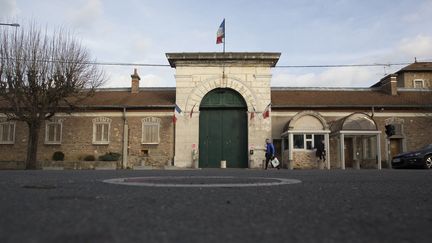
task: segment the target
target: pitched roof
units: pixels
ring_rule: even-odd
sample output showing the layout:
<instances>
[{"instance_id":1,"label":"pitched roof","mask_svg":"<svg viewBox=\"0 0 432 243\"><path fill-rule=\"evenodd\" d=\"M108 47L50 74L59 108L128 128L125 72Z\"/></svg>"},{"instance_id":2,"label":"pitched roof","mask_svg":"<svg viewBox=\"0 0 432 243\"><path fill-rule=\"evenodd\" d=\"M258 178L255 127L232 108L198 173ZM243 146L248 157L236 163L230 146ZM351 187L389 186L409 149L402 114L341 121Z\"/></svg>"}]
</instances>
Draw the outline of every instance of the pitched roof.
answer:
<instances>
[{"instance_id":1,"label":"pitched roof","mask_svg":"<svg viewBox=\"0 0 432 243\"><path fill-rule=\"evenodd\" d=\"M415 62L401 69L396 73L399 73L409 71L432 71L432 62Z\"/></svg>"},{"instance_id":2,"label":"pitched roof","mask_svg":"<svg viewBox=\"0 0 432 243\"><path fill-rule=\"evenodd\" d=\"M398 89L398 95L392 96L382 92L378 89L364 88L350 88L346 89L330 88L278 88L274 87L271 91L272 108L332 108L369 107L373 106L378 107L393 107L397 108L424 107L431 107L432 103L432 91L417 91ZM141 88L139 93L131 93L130 88L122 89L102 89L97 91L94 95L81 102L80 106L95 108L123 108L121 107L149 109L147 108L164 109L173 108L175 103L176 92L174 87L170 88ZM1 102L0 106L5 106L5 102Z\"/></svg>"},{"instance_id":3,"label":"pitched roof","mask_svg":"<svg viewBox=\"0 0 432 243\"><path fill-rule=\"evenodd\" d=\"M288 108L291 107L344 107L385 106L404 107L429 106L432 104L432 91L422 91L405 91L399 90L398 95L392 96L375 89L319 89L273 88L271 93L272 107Z\"/></svg>"},{"instance_id":4,"label":"pitched roof","mask_svg":"<svg viewBox=\"0 0 432 243\"><path fill-rule=\"evenodd\" d=\"M141 88L139 93L131 93L130 89L101 89L95 92L94 96L88 98L82 101L80 105L94 107L125 107L123 106L130 107L173 107L175 102L175 88Z\"/></svg>"}]
</instances>

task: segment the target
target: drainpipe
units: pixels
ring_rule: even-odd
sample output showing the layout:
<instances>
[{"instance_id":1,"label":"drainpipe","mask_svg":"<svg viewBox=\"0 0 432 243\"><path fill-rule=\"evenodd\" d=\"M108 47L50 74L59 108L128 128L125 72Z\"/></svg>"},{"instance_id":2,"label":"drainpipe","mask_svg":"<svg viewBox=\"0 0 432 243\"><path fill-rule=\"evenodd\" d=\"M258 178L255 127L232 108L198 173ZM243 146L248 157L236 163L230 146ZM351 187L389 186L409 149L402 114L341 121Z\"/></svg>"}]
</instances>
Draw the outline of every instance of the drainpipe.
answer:
<instances>
[{"instance_id":1,"label":"drainpipe","mask_svg":"<svg viewBox=\"0 0 432 243\"><path fill-rule=\"evenodd\" d=\"M122 157L122 169L127 169L128 153L128 125L126 117L126 107L123 107L123 117L122 115L123 121L123 134Z\"/></svg>"}]
</instances>

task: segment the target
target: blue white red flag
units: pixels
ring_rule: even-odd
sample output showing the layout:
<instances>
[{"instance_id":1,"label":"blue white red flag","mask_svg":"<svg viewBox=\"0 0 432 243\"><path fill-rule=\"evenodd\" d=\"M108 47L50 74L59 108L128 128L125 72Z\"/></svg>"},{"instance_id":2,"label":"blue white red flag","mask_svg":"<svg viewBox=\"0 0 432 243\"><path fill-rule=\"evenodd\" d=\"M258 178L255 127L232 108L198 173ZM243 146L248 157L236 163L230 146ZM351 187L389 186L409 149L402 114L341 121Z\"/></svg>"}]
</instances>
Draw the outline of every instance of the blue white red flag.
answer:
<instances>
[{"instance_id":1,"label":"blue white red flag","mask_svg":"<svg viewBox=\"0 0 432 243\"><path fill-rule=\"evenodd\" d=\"M181 115L183 114L181 109L176 105L175 106L175 107L173 119L173 123L177 123L176 122L179 116L183 116Z\"/></svg>"},{"instance_id":2,"label":"blue white red flag","mask_svg":"<svg viewBox=\"0 0 432 243\"><path fill-rule=\"evenodd\" d=\"M217 35L216 44L224 43L225 41L225 19L224 19L219 27L218 32L217 30Z\"/></svg>"},{"instance_id":3,"label":"blue white red flag","mask_svg":"<svg viewBox=\"0 0 432 243\"><path fill-rule=\"evenodd\" d=\"M271 102L265 109L262 115L263 115L263 119L265 119L269 117L270 116L271 108Z\"/></svg>"},{"instance_id":4,"label":"blue white red flag","mask_svg":"<svg viewBox=\"0 0 432 243\"><path fill-rule=\"evenodd\" d=\"M193 114L194 108L196 105L195 103L190 112L190 117L191 119Z\"/></svg>"}]
</instances>

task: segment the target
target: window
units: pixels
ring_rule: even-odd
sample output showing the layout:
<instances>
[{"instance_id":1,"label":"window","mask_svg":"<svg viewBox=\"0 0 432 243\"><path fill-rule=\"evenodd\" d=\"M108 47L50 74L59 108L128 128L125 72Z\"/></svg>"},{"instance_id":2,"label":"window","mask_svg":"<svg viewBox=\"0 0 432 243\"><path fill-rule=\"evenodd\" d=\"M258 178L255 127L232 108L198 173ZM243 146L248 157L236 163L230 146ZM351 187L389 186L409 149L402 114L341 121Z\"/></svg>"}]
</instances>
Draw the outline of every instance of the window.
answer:
<instances>
[{"instance_id":1,"label":"window","mask_svg":"<svg viewBox=\"0 0 432 243\"><path fill-rule=\"evenodd\" d=\"M93 119L93 144L109 144L110 130L111 119L104 117L99 117L101 118L97 118Z\"/></svg>"},{"instance_id":2,"label":"window","mask_svg":"<svg viewBox=\"0 0 432 243\"><path fill-rule=\"evenodd\" d=\"M305 142L306 140L306 149L310 150L313 149L313 135L309 134L306 134L305 137L306 137Z\"/></svg>"},{"instance_id":3,"label":"window","mask_svg":"<svg viewBox=\"0 0 432 243\"><path fill-rule=\"evenodd\" d=\"M424 88L424 80L422 79L416 79L414 80L413 81L413 87L416 88Z\"/></svg>"},{"instance_id":4,"label":"window","mask_svg":"<svg viewBox=\"0 0 432 243\"><path fill-rule=\"evenodd\" d=\"M313 150L318 142L322 142L320 141L324 140L324 135L306 134L297 134L293 136L294 144L294 149L300 149Z\"/></svg>"},{"instance_id":5,"label":"window","mask_svg":"<svg viewBox=\"0 0 432 243\"><path fill-rule=\"evenodd\" d=\"M159 132L160 130L160 119L158 118L152 117L149 117L142 119L142 144L158 144L160 140Z\"/></svg>"},{"instance_id":6,"label":"window","mask_svg":"<svg viewBox=\"0 0 432 243\"><path fill-rule=\"evenodd\" d=\"M14 144L15 136L15 123L11 122L0 122L0 144Z\"/></svg>"},{"instance_id":7,"label":"window","mask_svg":"<svg viewBox=\"0 0 432 243\"><path fill-rule=\"evenodd\" d=\"M294 149L304 149L304 135L294 135L293 138L294 142L293 140Z\"/></svg>"},{"instance_id":8,"label":"window","mask_svg":"<svg viewBox=\"0 0 432 243\"><path fill-rule=\"evenodd\" d=\"M45 135L45 144L61 144L62 134L62 119L53 119L55 120L46 122Z\"/></svg>"}]
</instances>

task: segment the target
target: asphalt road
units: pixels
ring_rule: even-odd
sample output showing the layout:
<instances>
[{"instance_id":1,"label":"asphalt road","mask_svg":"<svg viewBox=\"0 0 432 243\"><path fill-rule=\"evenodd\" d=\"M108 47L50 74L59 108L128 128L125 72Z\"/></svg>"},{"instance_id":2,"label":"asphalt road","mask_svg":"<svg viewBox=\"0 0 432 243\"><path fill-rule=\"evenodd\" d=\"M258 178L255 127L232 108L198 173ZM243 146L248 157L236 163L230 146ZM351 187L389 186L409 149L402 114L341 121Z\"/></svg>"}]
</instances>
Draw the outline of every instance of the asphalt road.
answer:
<instances>
[{"instance_id":1,"label":"asphalt road","mask_svg":"<svg viewBox=\"0 0 432 243\"><path fill-rule=\"evenodd\" d=\"M299 171L279 170L214 170L156 171L0 171L0 242L224 242L432 242L432 170L334 170L330 171L310 170ZM103 183L102 180L121 177L154 177L150 183L193 184L197 187L138 187ZM198 186L218 182L247 184L274 181L264 178L280 178L301 180L297 184L251 187L202 187ZM233 178L219 179L214 177L229 177ZM193 176L190 181L187 176Z\"/></svg>"}]
</instances>

